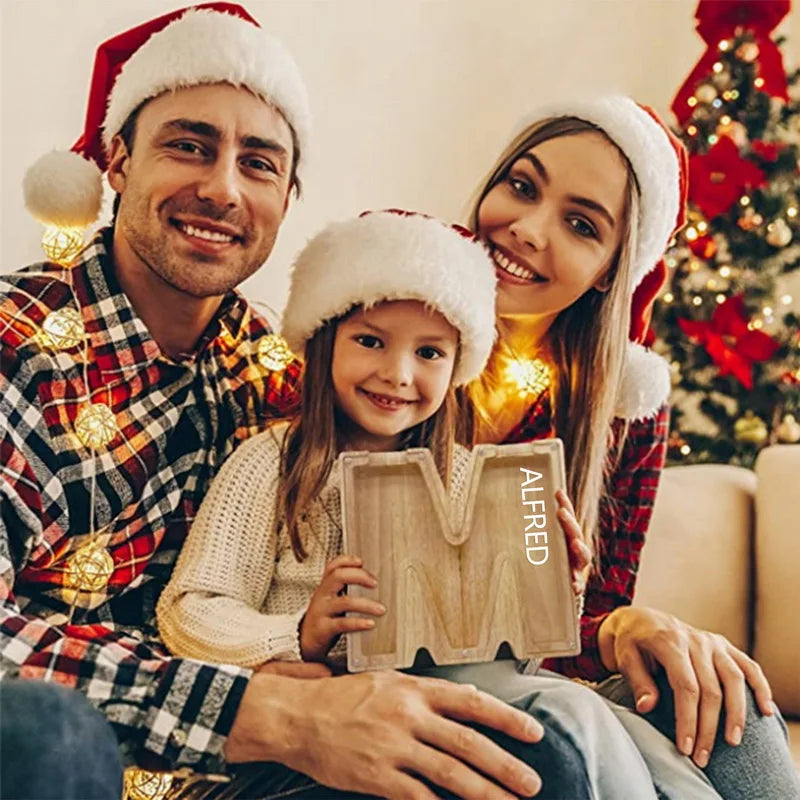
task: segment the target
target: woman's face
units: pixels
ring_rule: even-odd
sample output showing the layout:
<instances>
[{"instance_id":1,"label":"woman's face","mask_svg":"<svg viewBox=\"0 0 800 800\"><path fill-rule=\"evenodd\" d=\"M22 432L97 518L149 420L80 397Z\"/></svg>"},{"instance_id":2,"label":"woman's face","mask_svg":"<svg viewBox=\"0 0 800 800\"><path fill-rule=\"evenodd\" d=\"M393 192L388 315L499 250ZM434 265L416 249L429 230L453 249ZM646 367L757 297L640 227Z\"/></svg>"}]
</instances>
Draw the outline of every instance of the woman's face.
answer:
<instances>
[{"instance_id":1,"label":"woman's face","mask_svg":"<svg viewBox=\"0 0 800 800\"><path fill-rule=\"evenodd\" d=\"M611 265L621 241L628 168L617 148L601 133L586 132L549 139L526 151L513 162L505 176L486 195L478 211L478 233L490 246L498 277L496 313L501 316L535 315L553 318L579 298L592 286L602 285L604 274Z\"/></svg>"}]
</instances>

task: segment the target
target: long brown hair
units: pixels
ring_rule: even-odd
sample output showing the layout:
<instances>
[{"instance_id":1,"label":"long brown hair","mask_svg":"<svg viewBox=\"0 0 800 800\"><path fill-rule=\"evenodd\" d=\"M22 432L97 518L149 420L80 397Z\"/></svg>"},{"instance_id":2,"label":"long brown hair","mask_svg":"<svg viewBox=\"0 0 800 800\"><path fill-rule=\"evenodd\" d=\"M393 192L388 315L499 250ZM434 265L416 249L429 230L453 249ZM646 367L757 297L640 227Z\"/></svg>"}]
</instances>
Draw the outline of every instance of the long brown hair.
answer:
<instances>
[{"instance_id":1,"label":"long brown hair","mask_svg":"<svg viewBox=\"0 0 800 800\"><path fill-rule=\"evenodd\" d=\"M299 521L324 488L336 458L345 445L338 431L339 411L336 407L331 373L334 345L338 324L360 308L356 306L341 316L322 325L305 345L301 407L291 422L282 446L280 481L277 498L279 518L284 522L296 559L301 562L308 556L299 528ZM452 383L441 406L432 416L402 434L399 449L422 447L429 449L445 487L449 486L451 465L458 408ZM458 362L460 351L459 346L454 363Z\"/></svg>"},{"instance_id":2,"label":"long brown hair","mask_svg":"<svg viewBox=\"0 0 800 800\"><path fill-rule=\"evenodd\" d=\"M638 234L638 188L633 171L624 155L620 152L627 167L627 183L622 223L623 237L607 273L607 292L591 288L569 307L560 312L549 329L543 344L552 366L551 397L556 435L564 441L567 476L567 491L575 507L578 520L587 536L594 544L595 560L598 555L598 523L600 502L605 490L605 479L611 466L608 456L617 397L623 372L630 320L632 261ZM544 141L558 137L590 132L604 133L595 125L573 117L564 117L536 122L523 131L506 147L476 194L468 220L473 231L478 231L478 211L486 195L507 177L509 169L522 154ZM487 418L480 399L498 390L497 371L504 358L522 356L530 357L531 353L513 353L503 336L503 324L499 322L497 340L487 368L481 378L467 389L467 414ZM466 430L474 435L475 427L467 422Z\"/></svg>"}]
</instances>

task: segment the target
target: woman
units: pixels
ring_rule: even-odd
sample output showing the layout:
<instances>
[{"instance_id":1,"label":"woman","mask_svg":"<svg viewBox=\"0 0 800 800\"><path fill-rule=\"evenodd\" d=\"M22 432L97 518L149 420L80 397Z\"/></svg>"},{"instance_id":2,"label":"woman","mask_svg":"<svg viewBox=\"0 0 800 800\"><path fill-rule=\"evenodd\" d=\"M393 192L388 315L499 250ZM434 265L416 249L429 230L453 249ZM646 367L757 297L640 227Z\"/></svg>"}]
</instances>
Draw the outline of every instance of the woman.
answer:
<instances>
[{"instance_id":1,"label":"woman","mask_svg":"<svg viewBox=\"0 0 800 800\"><path fill-rule=\"evenodd\" d=\"M589 576L583 617L581 656L544 663L561 674L602 682L598 691L637 711L654 727L616 705L616 710L654 774L655 785L668 795L675 773L690 766L663 737L671 737L725 798L800 797L800 785L791 763L783 723L772 704L769 686L757 663L720 636L695 629L665 612L630 606L640 554L664 457L668 418L669 374L664 361L633 342L645 339L652 303L666 277L660 258L677 224L682 224L686 173L686 152L652 112L623 97L610 97L542 111L508 144L480 190L471 212L471 227L488 245L498 273L497 317L500 335L482 380L470 386L466 400L468 438L475 442L518 442L553 435L563 438L567 455L568 489L584 531L594 544L595 562ZM550 376L547 388L522 393L513 377L521 360L531 360L526 369Z\"/></svg>"}]
</instances>

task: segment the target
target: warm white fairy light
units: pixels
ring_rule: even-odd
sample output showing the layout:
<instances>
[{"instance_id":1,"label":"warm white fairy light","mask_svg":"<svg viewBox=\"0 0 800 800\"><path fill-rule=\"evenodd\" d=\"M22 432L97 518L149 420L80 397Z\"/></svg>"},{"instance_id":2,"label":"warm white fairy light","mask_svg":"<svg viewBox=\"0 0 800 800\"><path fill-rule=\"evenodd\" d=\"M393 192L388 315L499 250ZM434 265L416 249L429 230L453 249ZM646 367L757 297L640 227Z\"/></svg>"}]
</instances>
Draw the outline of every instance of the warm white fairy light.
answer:
<instances>
[{"instance_id":1,"label":"warm white fairy light","mask_svg":"<svg viewBox=\"0 0 800 800\"><path fill-rule=\"evenodd\" d=\"M717 303L717 304L721 304L725 302L726 298L726 296L725 295L720 293L716 295L715 299Z\"/></svg>"},{"instance_id":2,"label":"warm white fairy light","mask_svg":"<svg viewBox=\"0 0 800 800\"><path fill-rule=\"evenodd\" d=\"M741 206L745 207L749 206L751 201L749 196L745 195L744 195L740 198L739 202Z\"/></svg>"},{"instance_id":3,"label":"warm white fairy light","mask_svg":"<svg viewBox=\"0 0 800 800\"><path fill-rule=\"evenodd\" d=\"M153 772L137 768L126 768L124 776L124 795L127 800L165 800L173 783L173 775L168 772Z\"/></svg>"},{"instance_id":4,"label":"warm white fairy light","mask_svg":"<svg viewBox=\"0 0 800 800\"><path fill-rule=\"evenodd\" d=\"M707 287L709 290L713 290L717 288L717 284L716 279L712 278L707 281Z\"/></svg>"},{"instance_id":5,"label":"warm white fairy light","mask_svg":"<svg viewBox=\"0 0 800 800\"><path fill-rule=\"evenodd\" d=\"M685 238L689 241L695 241L698 237L698 233L697 229L692 226L688 226L685 231Z\"/></svg>"},{"instance_id":6,"label":"warm white fairy light","mask_svg":"<svg viewBox=\"0 0 800 800\"><path fill-rule=\"evenodd\" d=\"M709 144L713 145L717 143L718 141L718 137L716 134L712 134L708 136L707 140Z\"/></svg>"},{"instance_id":7,"label":"warm white fairy light","mask_svg":"<svg viewBox=\"0 0 800 800\"><path fill-rule=\"evenodd\" d=\"M791 295L787 294L784 294L780 299L782 304L787 305L791 304L793 299Z\"/></svg>"},{"instance_id":8,"label":"warm white fairy light","mask_svg":"<svg viewBox=\"0 0 800 800\"><path fill-rule=\"evenodd\" d=\"M795 206L789 206L786 211L786 215L791 218L795 218L798 214L798 208Z\"/></svg>"},{"instance_id":9,"label":"warm white fairy light","mask_svg":"<svg viewBox=\"0 0 800 800\"><path fill-rule=\"evenodd\" d=\"M677 266L678 262L676 258L671 256L666 259L666 264L668 268L674 268Z\"/></svg>"},{"instance_id":10,"label":"warm white fairy light","mask_svg":"<svg viewBox=\"0 0 800 800\"><path fill-rule=\"evenodd\" d=\"M712 65L712 69L715 74L718 74L722 72L724 68L724 65L720 62L716 62Z\"/></svg>"},{"instance_id":11,"label":"warm white fairy light","mask_svg":"<svg viewBox=\"0 0 800 800\"><path fill-rule=\"evenodd\" d=\"M731 46L730 40L724 39L719 42L718 47L720 51L725 52L729 50Z\"/></svg>"},{"instance_id":12,"label":"warm white fairy light","mask_svg":"<svg viewBox=\"0 0 800 800\"><path fill-rule=\"evenodd\" d=\"M674 300L674 296L671 292L667 292L663 297L664 302L669 304L673 302Z\"/></svg>"},{"instance_id":13,"label":"warm white fairy light","mask_svg":"<svg viewBox=\"0 0 800 800\"><path fill-rule=\"evenodd\" d=\"M104 589L114 571L114 561L107 549L95 541L90 541L69 557L64 575L64 586L68 589L90 592L98 592Z\"/></svg>"},{"instance_id":14,"label":"warm white fairy light","mask_svg":"<svg viewBox=\"0 0 800 800\"><path fill-rule=\"evenodd\" d=\"M112 441L119 431L113 412L108 405L99 402L86 404L78 413L75 420L75 429L78 437L83 445L93 450L98 450Z\"/></svg>"},{"instance_id":15,"label":"warm white fairy light","mask_svg":"<svg viewBox=\"0 0 800 800\"><path fill-rule=\"evenodd\" d=\"M72 263L82 250L84 246L84 229L62 228L52 226L46 228L42 240L42 247L45 253L50 260L63 266L67 266Z\"/></svg>"},{"instance_id":16,"label":"warm white fairy light","mask_svg":"<svg viewBox=\"0 0 800 800\"><path fill-rule=\"evenodd\" d=\"M515 382L521 394L528 395L538 395L550 385L550 368L541 359L510 359L506 368L507 377Z\"/></svg>"},{"instance_id":17,"label":"warm white fairy light","mask_svg":"<svg viewBox=\"0 0 800 800\"><path fill-rule=\"evenodd\" d=\"M754 80L754 86L759 89L763 88L764 84L765 86L765 80L761 77L759 77Z\"/></svg>"},{"instance_id":18,"label":"warm white fairy light","mask_svg":"<svg viewBox=\"0 0 800 800\"><path fill-rule=\"evenodd\" d=\"M698 295L697 295L692 299L692 303L696 306L700 306L703 302L702 298Z\"/></svg>"},{"instance_id":19,"label":"warm white fairy light","mask_svg":"<svg viewBox=\"0 0 800 800\"><path fill-rule=\"evenodd\" d=\"M773 311L772 307L766 305L763 309L763 314L766 316L771 316L773 315Z\"/></svg>"},{"instance_id":20,"label":"warm white fairy light","mask_svg":"<svg viewBox=\"0 0 800 800\"><path fill-rule=\"evenodd\" d=\"M279 371L285 369L292 361L294 357L290 349L284 339L276 334L269 334L259 340L257 351L257 357L260 364L265 368L272 371Z\"/></svg>"},{"instance_id":21,"label":"warm white fairy light","mask_svg":"<svg viewBox=\"0 0 800 800\"><path fill-rule=\"evenodd\" d=\"M703 234L707 232L708 228L708 224L705 220L701 220L695 225L698 231Z\"/></svg>"},{"instance_id":22,"label":"warm white fairy light","mask_svg":"<svg viewBox=\"0 0 800 800\"><path fill-rule=\"evenodd\" d=\"M43 321L37 339L43 346L56 350L68 350L78 346L84 339L86 334L80 312L70 307L66 307L49 313Z\"/></svg>"},{"instance_id":23,"label":"warm white fairy light","mask_svg":"<svg viewBox=\"0 0 800 800\"><path fill-rule=\"evenodd\" d=\"M687 444L683 444L680 449L680 453L685 456L690 454L691 452L691 447Z\"/></svg>"},{"instance_id":24,"label":"warm white fairy light","mask_svg":"<svg viewBox=\"0 0 800 800\"><path fill-rule=\"evenodd\" d=\"M730 116L726 114L727 115L723 115L720 119L720 123L725 126L729 125L730 124L732 120Z\"/></svg>"},{"instance_id":25,"label":"warm white fairy light","mask_svg":"<svg viewBox=\"0 0 800 800\"><path fill-rule=\"evenodd\" d=\"M722 278L726 278L730 277L731 273L731 269L727 266L724 266L719 269L719 273Z\"/></svg>"},{"instance_id":26,"label":"warm white fairy light","mask_svg":"<svg viewBox=\"0 0 800 800\"><path fill-rule=\"evenodd\" d=\"M698 103L698 99L696 96L692 95L687 100L687 105L692 108L694 108Z\"/></svg>"}]
</instances>

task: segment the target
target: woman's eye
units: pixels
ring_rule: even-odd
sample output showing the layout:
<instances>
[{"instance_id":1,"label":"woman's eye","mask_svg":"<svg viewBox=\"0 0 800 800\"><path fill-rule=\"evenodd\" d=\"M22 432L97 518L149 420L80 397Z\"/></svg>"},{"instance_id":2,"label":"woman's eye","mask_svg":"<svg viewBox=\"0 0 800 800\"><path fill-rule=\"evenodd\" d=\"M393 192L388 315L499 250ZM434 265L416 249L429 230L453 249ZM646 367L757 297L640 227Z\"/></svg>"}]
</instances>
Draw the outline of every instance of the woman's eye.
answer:
<instances>
[{"instance_id":1,"label":"woman's eye","mask_svg":"<svg viewBox=\"0 0 800 800\"><path fill-rule=\"evenodd\" d=\"M536 197L536 186L530 181L519 177L509 176L508 183L514 193L528 199L532 199Z\"/></svg>"},{"instance_id":2,"label":"woman's eye","mask_svg":"<svg viewBox=\"0 0 800 800\"><path fill-rule=\"evenodd\" d=\"M365 334L354 336L355 341L364 347L371 349L376 349L382 346L381 340L376 336Z\"/></svg>"},{"instance_id":3,"label":"woman's eye","mask_svg":"<svg viewBox=\"0 0 800 800\"><path fill-rule=\"evenodd\" d=\"M437 349L431 346L423 346L417 350L417 354L425 360L433 360L444 357L444 353Z\"/></svg>"},{"instance_id":4,"label":"woman's eye","mask_svg":"<svg viewBox=\"0 0 800 800\"><path fill-rule=\"evenodd\" d=\"M587 238L598 238L597 229L590 223L583 218L577 217L568 220L569 224L579 236Z\"/></svg>"}]
</instances>

